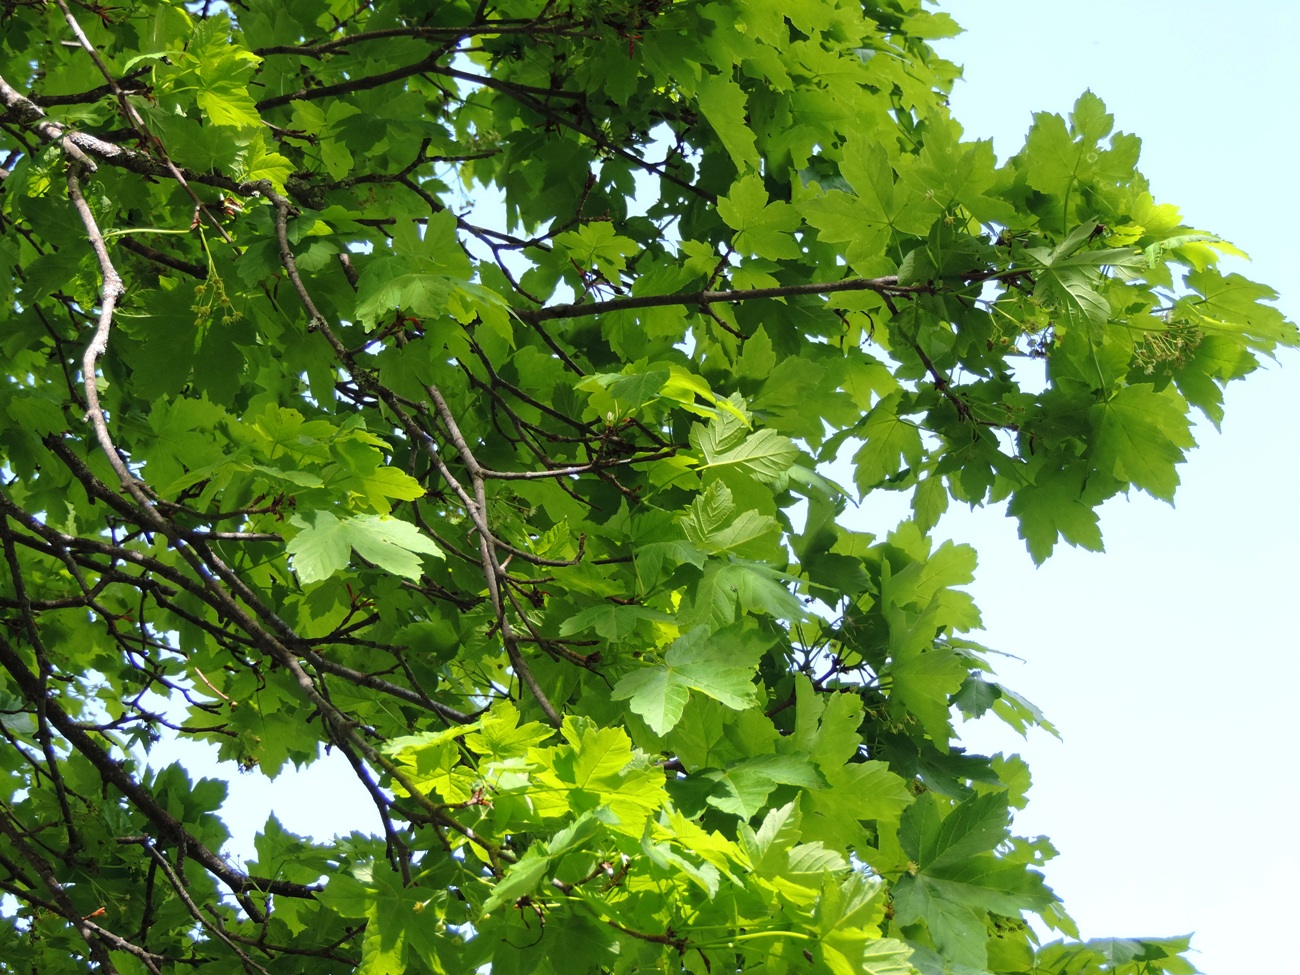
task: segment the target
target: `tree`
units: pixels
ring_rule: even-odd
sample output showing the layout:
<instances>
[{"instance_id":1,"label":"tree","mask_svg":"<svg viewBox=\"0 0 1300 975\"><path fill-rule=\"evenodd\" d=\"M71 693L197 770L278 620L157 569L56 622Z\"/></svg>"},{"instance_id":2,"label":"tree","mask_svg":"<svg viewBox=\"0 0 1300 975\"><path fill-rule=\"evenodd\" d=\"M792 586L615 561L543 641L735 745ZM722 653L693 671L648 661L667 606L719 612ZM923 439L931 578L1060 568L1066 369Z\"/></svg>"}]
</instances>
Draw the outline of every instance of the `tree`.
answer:
<instances>
[{"instance_id":1,"label":"tree","mask_svg":"<svg viewBox=\"0 0 1300 975\"><path fill-rule=\"evenodd\" d=\"M1038 115L1021 153L999 167L988 143L965 140L943 100L958 71L926 45L958 28L917 3L447 2L80 5L11 3L3 21L4 382L0 384L0 732L1 972L498 972L1188 972L1181 938L1040 945L1025 916L1078 936L1040 873L1051 843L1012 835L1030 778L1018 757L967 754L951 716L991 714L1022 730L1046 719L994 677L969 595L975 552L929 536L950 502L1006 505L1037 562L1060 542L1100 549L1097 505L1131 488L1172 499L1194 408L1218 422L1222 387L1298 336L1260 286L1217 267L1231 246L1157 201L1136 169L1139 144L1086 92L1068 117ZM211 742L249 774L271 776L337 749L376 810L352 835L325 844L262 825L253 863L226 860L225 783L150 763L149 746L164 738ZM855 529L854 501L887 490L910 496L910 519Z\"/></svg>"}]
</instances>

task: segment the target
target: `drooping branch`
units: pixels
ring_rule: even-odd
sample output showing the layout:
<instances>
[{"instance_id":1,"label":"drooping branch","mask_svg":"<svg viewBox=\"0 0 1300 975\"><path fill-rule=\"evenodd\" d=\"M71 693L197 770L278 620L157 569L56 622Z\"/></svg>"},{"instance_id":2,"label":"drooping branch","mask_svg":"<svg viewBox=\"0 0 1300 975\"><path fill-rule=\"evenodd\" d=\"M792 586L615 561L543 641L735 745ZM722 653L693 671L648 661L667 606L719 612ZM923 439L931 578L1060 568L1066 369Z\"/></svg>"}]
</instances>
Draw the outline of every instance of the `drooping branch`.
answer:
<instances>
[{"instance_id":1,"label":"drooping branch","mask_svg":"<svg viewBox=\"0 0 1300 975\"><path fill-rule=\"evenodd\" d=\"M176 872L168 861L147 838L142 838L141 843L153 862L164 875L176 895L196 922L230 947L248 972L255 972L259 975L271 975L266 969L255 961L238 945L230 939L223 925L217 920L208 918L189 895L185 881Z\"/></svg>"},{"instance_id":2,"label":"drooping branch","mask_svg":"<svg viewBox=\"0 0 1300 975\"><path fill-rule=\"evenodd\" d=\"M451 723L466 724L474 720L474 715L466 713L434 700L419 691L406 688L371 674L356 670L322 655L313 659L313 666L321 672L337 676L359 687L375 690L407 703L427 709Z\"/></svg>"},{"instance_id":3,"label":"drooping branch","mask_svg":"<svg viewBox=\"0 0 1300 975\"><path fill-rule=\"evenodd\" d=\"M425 69L429 73L442 75L482 86L500 92L554 125L567 129L589 140L604 151L611 153L701 199L711 203L717 202L715 194L690 181L668 172L666 163L656 163L645 159L623 145L608 138L597 129L583 126L567 113L556 111L541 99L558 94L566 97L569 93L533 88L490 76L474 74L436 62Z\"/></svg>"}]
</instances>

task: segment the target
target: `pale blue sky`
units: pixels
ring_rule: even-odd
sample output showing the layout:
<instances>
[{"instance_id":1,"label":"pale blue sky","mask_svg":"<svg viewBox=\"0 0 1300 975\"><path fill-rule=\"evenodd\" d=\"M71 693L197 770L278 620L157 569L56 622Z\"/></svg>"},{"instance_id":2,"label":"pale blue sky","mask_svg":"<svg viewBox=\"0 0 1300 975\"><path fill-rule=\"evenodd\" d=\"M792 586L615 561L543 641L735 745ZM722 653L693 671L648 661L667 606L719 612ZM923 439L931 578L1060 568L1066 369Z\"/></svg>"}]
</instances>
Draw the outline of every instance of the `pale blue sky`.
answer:
<instances>
[{"instance_id":1,"label":"pale blue sky","mask_svg":"<svg viewBox=\"0 0 1300 975\"><path fill-rule=\"evenodd\" d=\"M1089 936L1197 933L1195 963L1210 975L1300 971L1300 962L1279 952L1275 938L1293 927L1300 859L1294 826L1300 796L1294 747L1300 668L1294 618L1300 572L1300 516L1294 488L1300 475L1300 355L1290 353L1268 372L1230 389L1222 435L1203 423L1174 509L1143 496L1112 502L1103 510L1104 556L1065 549L1035 571L1002 515L946 520L939 530L975 544L982 557L975 593L986 619L985 643L1026 659L1001 666L1003 679L1043 707L1065 738L970 735L983 746L1018 748L1035 773L1035 785L1016 831L1049 834L1063 854L1048 866L1048 879ZM1093 0L1087 3L957 0L943 5L969 32L939 49L967 69L951 104L970 137L993 137L1000 157L1017 151L1034 110L1066 113L1084 87L1103 97L1121 129L1143 137L1142 168L1158 201L1180 205L1187 222L1222 235L1253 255L1253 264L1231 268L1277 288L1287 317L1300 318L1299 251L1288 217L1300 146L1295 98L1300 92L1300 4Z\"/></svg>"}]
</instances>

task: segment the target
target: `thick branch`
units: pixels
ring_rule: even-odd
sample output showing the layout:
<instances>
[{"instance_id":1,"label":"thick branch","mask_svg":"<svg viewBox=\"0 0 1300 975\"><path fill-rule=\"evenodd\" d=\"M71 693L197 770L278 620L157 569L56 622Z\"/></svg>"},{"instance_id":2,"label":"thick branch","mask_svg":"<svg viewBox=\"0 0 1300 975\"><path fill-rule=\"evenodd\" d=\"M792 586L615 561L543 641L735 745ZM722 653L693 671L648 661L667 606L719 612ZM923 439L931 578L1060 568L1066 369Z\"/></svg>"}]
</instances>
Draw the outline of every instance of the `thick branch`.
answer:
<instances>
[{"instance_id":1,"label":"thick branch","mask_svg":"<svg viewBox=\"0 0 1300 975\"><path fill-rule=\"evenodd\" d=\"M146 153L126 148L107 140L66 127L47 118L39 105L19 93L0 75L0 104L48 144L61 143L67 153L92 172L96 169L95 159L146 176L179 180L183 183L205 185L245 195L257 188L217 173L200 173L164 164ZM311 205L312 187L307 181L291 176L286 182L286 187L294 197L305 205Z\"/></svg>"},{"instance_id":2,"label":"thick branch","mask_svg":"<svg viewBox=\"0 0 1300 975\"><path fill-rule=\"evenodd\" d=\"M101 270L102 280L99 316L95 332L84 353L82 361L82 377L87 406L87 416L92 424L97 440L123 485L142 506L148 506L148 500L135 477L126 466L109 433L105 414L100 402L96 377L98 359L107 351L114 310L118 300L126 290L108 254L106 245L92 213L81 192L75 163L68 166L67 183L70 197L84 225Z\"/></svg>"},{"instance_id":3,"label":"thick branch","mask_svg":"<svg viewBox=\"0 0 1300 975\"><path fill-rule=\"evenodd\" d=\"M128 236L122 236L120 240L122 247L146 259L189 275L199 280L206 280L208 276L208 270L205 266L188 262L141 243Z\"/></svg>"}]
</instances>

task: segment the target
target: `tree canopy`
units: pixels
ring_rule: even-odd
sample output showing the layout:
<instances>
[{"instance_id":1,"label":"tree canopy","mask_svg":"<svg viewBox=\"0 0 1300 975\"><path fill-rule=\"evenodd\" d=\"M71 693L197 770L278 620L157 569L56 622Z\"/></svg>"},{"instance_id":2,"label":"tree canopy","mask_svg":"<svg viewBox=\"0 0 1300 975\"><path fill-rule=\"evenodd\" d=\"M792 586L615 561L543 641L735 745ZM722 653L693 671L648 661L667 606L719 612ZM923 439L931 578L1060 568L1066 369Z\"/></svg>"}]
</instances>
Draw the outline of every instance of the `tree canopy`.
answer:
<instances>
[{"instance_id":1,"label":"tree canopy","mask_svg":"<svg viewBox=\"0 0 1300 975\"><path fill-rule=\"evenodd\" d=\"M1036 562L1062 543L1100 550L1099 504L1134 489L1171 501L1196 411L1218 424L1224 387L1300 337L1263 286L1219 266L1236 249L1156 197L1137 168L1140 144L1086 91L1067 115L1037 114L1022 149L1004 162L950 117L945 96L961 72L928 45L960 28L918 0L388 0L97 3L18 0L0 12L0 349L0 973L520 973L1186 973L1185 937L1084 941L1042 876L1051 842L1014 833L1031 779L1019 757L966 751L953 721L985 715L1022 731L1048 720L996 677L971 596L975 551L932 536L949 504L1003 506ZM215 745L227 770L270 777L337 751L355 773L336 788L369 796L374 814L333 840L293 835L272 815L245 862L222 854L237 819L221 779L150 759L152 745L181 740ZM868 524L858 505L883 491L908 499L901 524Z\"/></svg>"}]
</instances>

